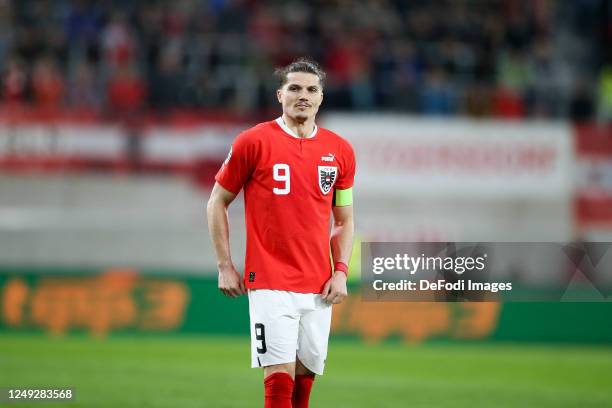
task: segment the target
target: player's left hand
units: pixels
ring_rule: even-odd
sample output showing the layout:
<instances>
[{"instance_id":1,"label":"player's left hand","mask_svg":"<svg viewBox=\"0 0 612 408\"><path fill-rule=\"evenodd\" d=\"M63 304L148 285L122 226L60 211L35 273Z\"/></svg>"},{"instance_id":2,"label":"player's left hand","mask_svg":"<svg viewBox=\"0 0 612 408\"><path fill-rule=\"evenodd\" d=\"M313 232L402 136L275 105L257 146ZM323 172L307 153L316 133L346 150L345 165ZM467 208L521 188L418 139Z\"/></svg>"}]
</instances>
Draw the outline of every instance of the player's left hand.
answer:
<instances>
[{"instance_id":1,"label":"player's left hand","mask_svg":"<svg viewBox=\"0 0 612 408\"><path fill-rule=\"evenodd\" d=\"M322 292L322 296L325 301L331 304L338 304L342 302L348 295L346 282L347 278L345 274L340 271L335 271L332 276L326 283Z\"/></svg>"}]
</instances>

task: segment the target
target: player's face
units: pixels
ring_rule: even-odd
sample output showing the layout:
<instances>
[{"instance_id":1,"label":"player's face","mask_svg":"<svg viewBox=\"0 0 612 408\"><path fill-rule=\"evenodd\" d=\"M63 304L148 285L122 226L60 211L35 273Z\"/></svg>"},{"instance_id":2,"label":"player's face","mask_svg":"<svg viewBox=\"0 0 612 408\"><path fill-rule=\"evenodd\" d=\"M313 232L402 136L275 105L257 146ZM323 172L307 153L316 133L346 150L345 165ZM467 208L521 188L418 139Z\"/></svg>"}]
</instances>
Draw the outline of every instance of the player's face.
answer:
<instances>
[{"instance_id":1,"label":"player's face","mask_svg":"<svg viewBox=\"0 0 612 408\"><path fill-rule=\"evenodd\" d=\"M317 113L323 98L323 94L321 85L318 76L314 74L301 72L295 72L287 74L287 82L277 92L277 97L283 108L283 113L299 122L303 122L314 117Z\"/></svg>"}]
</instances>

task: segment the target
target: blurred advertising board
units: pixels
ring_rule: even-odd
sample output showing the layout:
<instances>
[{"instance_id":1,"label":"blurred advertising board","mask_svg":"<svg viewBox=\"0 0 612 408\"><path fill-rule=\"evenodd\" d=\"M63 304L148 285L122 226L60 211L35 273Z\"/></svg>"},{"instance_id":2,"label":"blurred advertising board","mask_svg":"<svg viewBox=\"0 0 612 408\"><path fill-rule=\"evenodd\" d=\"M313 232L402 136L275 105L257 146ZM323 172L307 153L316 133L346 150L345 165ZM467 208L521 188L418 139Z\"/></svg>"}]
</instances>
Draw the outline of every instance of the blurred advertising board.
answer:
<instances>
[{"instance_id":1,"label":"blurred advertising board","mask_svg":"<svg viewBox=\"0 0 612 408\"><path fill-rule=\"evenodd\" d=\"M0 272L0 332L35 332L58 336L74 333L85 333L99 338L113 334L184 334L188 333L248 335L249 328L247 297L232 299L220 295L215 278L181 274L176 271L139 271L128 269L93 270L21 269L3 268ZM335 336L356 337L372 342L399 337L403 342L414 343L430 340L463 340L542 341L612 343L612 328L609 324L609 317L612 312L612 303L563 303L559 302L515 303L481 302L477 303L415 302L362 302L357 285L351 285L348 301L334 307L332 330Z\"/></svg>"},{"instance_id":2,"label":"blurred advertising board","mask_svg":"<svg viewBox=\"0 0 612 408\"><path fill-rule=\"evenodd\" d=\"M215 167L223 160L234 137L249 125L237 123L225 124L197 122L188 126L153 124L132 127L102 123L42 122L31 122L9 123L0 121L0 169L19 171L62 171L66 170L87 171L151 171L174 172L179 171L195 175L202 163L213 162Z\"/></svg>"},{"instance_id":3,"label":"blurred advertising board","mask_svg":"<svg viewBox=\"0 0 612 408\"><path fill-rule=\"evenodd\" d=\"M407 196L466 197L494 197L505 198L528 197L567 197L572 191L572 130L566 123L539 122L470 121L463 119L436 119L409 117L402 115L326 115L324 125L349 139L353 145L357 155L359 187L364 193Z\"/></svg>"},{"instance_id":4,"label":"blurred advertising board","mask_svg":"<svg viewBox=\"0 0 612 408\"><path fill-rule=\"evenodd\" d=\"M68 123L60 124L29 123L8 124L0 121L0 168L19 170L44 169L87 168L100 164L104 165L118 162L124 159L125 153L125 137L116 126L112 126L97 124L72 124Z\"/></svg>"},{"instance_id":5,"label":"blurred advertising board","mask_svg":"<svg viewBox=\"0 0 612 408\"><path fill-rule=\"evenodd\" d=\"M577 224L580 229L597 228L612 228L612 126L583 125L576 128L576 160L577 164L575 206Z\"/></svg>"},{"instance_id":6,"label":"blurred advertising board","mask_svg":"<svg viewBox=\"0 0 612 408\"><path fill-rule=\"evenodd\" d=\"M567 241L572 240L573 146L571 127L562 122L477 121L451 118L424 118L401 115L366 115L332 114L324 117L323 125L348 138L354 147L357 158L357 172L355 188L356 227L365 241L518 241L528 242Z\"/></svg>"},{"instance_id":7,"label":"blurred advertising board","mask_svg":"<svg viewBox=\"0 0 612 408\"><path fill-rule=\"evenodd\" d=\"M347 138L354 145L358 160L358 180L360 189L366 193L405 196L512 197L560 197L571 193L573 160L572 131L568 124L552 122L469 121L464 119L430 119L396 115L381 115L330 114L322 117L321 124ZM223 123L196 121L188 125L166 124L159 122L142 123L137 126L111 125L100 122L79 123L75 121L21 121L13 123L2 120L0 124L0 169L52 169L111 170L123 167L128 169L197 172L202 163L219 164L226 155L230 144L236 135L251 124L237 122Z\"/></svg>"}]
</instances>

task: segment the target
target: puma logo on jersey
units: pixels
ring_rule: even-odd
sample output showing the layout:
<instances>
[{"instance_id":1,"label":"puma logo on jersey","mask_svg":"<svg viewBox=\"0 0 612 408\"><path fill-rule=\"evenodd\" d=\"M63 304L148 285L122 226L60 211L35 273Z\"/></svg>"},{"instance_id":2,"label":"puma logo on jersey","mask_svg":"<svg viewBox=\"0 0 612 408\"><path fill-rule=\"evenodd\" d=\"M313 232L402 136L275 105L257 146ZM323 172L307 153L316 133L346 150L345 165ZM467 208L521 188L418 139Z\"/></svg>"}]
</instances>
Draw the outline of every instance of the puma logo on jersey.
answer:
<instances>
[{"instance_id":1,"label":"puma logo on jersey","mask_svg":"<svg viewBox=\"0 0 612 408\"><path fill-rule=\"evenodd\" d=\"M322 156L321 159L322 161L329 162L333 162L335 158L334 154L330 153L329 152L327 156Z\"/></svg>"}]
</instances>

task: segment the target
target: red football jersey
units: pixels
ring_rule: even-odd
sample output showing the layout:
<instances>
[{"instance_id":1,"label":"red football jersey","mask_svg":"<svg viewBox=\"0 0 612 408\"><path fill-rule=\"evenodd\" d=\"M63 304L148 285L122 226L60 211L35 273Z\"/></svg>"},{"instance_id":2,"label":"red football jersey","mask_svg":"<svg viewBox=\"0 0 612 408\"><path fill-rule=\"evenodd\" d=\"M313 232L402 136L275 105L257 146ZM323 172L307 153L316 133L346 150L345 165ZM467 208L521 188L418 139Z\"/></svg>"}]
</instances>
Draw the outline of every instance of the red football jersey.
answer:
<instances>
[{"instance_id":1,"label":"red football jersey","mask_svg":"<svg viewBox=\"0 0 612 408\"><path fill-rule=\"evenodd\" d=\"M244 279L247 288L284 290L301 293L320 293L331 274L330 249L330 219L334 189L344 190L352 187L355 173L355 159L352 147L346 140L328 130L316 127L309 139L296 136L279 117L276 121L265 122L243 132L234 141L227 159L215 177L216 181L224 188L236 194L244 187L245 212L247 240Z\"/></svg>"}]
</instances>

